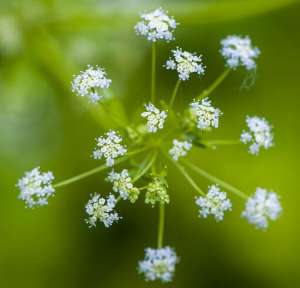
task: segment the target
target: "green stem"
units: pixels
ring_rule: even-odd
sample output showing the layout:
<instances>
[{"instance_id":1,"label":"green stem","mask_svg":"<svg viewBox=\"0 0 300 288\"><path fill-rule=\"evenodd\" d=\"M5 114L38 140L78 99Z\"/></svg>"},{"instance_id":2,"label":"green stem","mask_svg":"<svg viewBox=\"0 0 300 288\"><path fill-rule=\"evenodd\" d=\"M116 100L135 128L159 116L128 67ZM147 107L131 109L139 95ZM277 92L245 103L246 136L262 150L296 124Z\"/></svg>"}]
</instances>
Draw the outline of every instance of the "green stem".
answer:
<instances>
[{"instance_id":1,"label":"green stem","mask_svg":"<svg viewBox=\"0 0 300 288\"><path fill-rule=\"evenodd\" d=\"M82 179L86 178L92 175L105 170L109 168L104 164L95 168L80 174L70 178L66 180L64 180L53 185L54 188L62 187L78 181ZM134 155L142 152L146 150L147 150L147 148L144 148L130 152L124 157L115 161L115 164L119 164L127 160L129 156L133 156Z\"/></svg>"},{"instance_id":2,"label":"green stem","mask_svg":"<svg viewBox=\"0 0 300 288\"><path fill-rule=\"evenodd\" d=\"M170 101L169 106L172 107L174 103L178 90L179 87L181 82L180 79L178 79L175 85Z\"/></svg>"},{"instance_id":3,"label":"green stem","mask_svg":"<svg viewBox=\"0 0 300 288\"><path fill-rule=\"evenodd\" d=\"M151 101L154 105L155 101L156 91L155 92L156 86L156 44L154 41L152 44L152 55L151 72Z\"/></svg>"},{"instance_id":4,"label":"green stem","mask_svg":"<svg viewBox=\"0 0 300 288\"><path fill-rule=\"evenodd\" d=\"M164 203L160 203L159 209L158 232L158 239L157 244L158 248L162 248L163 244L164 228L165 209L165 205Z\"/></svg>"},{"instance_id":5,"label":"green stem","mask_svg":"<svg viewBox=\"0 0 300 288\"><path fill-rule=\"evenodd\" d=\"M140 179L151 167L152 165L155 161L157 156L157 152L154 152L150 160L145 167L142 168L133 179L132 181L133 183Z\"/></svg>"},{"instance_id":6,"label":"green stem","mask_svg":"<svg viewBox=\"0 0 300 288\"><path fill-rule=\"evenodd\" d=\"M214 147L215 146L219 146L223 145L221 146L230 145L236 145L241 144L240 140L201 140L200 143L201 144L210 148Z\"/></svg>"},{"instance_id":7,"label":"green stem","mask_svg":"<svg viewBox=\"0 0 300 288\"><path fill-rule=\"evenodd\" d=\"M184 163L194 171L202 176L215 183L218 184L225 189L245 199L248 199L248 196L243 192L236 188L230 184L208 173L202 169L198 167L189 161L185 159Z\"/></svg>"},{"instance_id":8,"label":"green stem","mask_svg":"<svg viewBox=\"0 0 300 288\"><path fill-rule=\"evenodd\" d=\"M206 89L199 95L197 99L200 100L204 98L209 96L223 81L228 75L230 71L230 68L228 68Z\"/></svg>"},{"instance_id":9,"label":"green stem","mask_svg":"<svg viewBox=\"0 0 300 288\"><path fill-rule=\"evenodd\" d=\"M205 196L205 194L202 190L195 182L190 176L187 172L183 166L176 161L173 161L172 159L172 161L175 166L182 174L194 189L200 194Z\"/></svg>"}]
</instances>

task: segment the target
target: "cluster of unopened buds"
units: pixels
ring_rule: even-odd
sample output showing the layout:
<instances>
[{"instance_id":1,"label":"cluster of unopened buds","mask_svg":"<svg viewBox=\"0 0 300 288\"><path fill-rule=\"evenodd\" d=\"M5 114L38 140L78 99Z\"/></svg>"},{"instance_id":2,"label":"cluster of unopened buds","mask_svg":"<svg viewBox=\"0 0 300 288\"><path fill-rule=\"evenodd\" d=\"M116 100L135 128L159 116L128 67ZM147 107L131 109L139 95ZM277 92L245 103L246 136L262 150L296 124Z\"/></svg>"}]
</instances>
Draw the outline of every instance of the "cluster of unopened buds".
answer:
<instances>
[{"instance_id":1,"label":"cluster of unopened buds","mask_svg":"<svg viewBox=\"0 0 300 288\"><path fill-rule=\"evenodd\" d=\"M192 148L209 148L231 142L249 144L249 153L257 155L262 148L267 149L273 146L272 128L266 119L258 116L246 116L246 129L241 132L240 141L220 140L205 140L204 135L211 130L219 127L220 118L223 114L219 108L214 107L209 97L215 89L227 76L232 70L243 66L247 71L256 69L256 59L261 52L253 46L249 37L229 36L221 41L221 54L224 58L226 69L208 88L194 98L182 113L174 112L174 104L180 83L195 75L200 77L205 74L205 67L202 61L202 55L185 51L180 48L171 51L171 56L164 65L165 69L177 71L178 78L169 102L156 101L155 63L156 47L158 41L173 41L177 22L160 8L152 12L141 15L141 20L135 27L137 34L143 36L152 43L152 59L151 96L140 116L141 122L125 127L121 125L117 131L111 130L96 138L96 146L92 154L93 159L105 162L94 169L60 182L54 183L53 172L42 173L38 167L27 173L19 181L17 185L20 191L19 198L25 201L26 206L31 208L48 204L48 199L56 194L54 190L105 170L109 170L105 180L112 185L111 192L104 196L97 193L92 193L85 207L87 216L86 221L89 227L94 227L101 223L107 228L122 218L116 210L121 200L135 203L143 193L145 203L153 207L158 206L159 211L157 248L145 248L145 258L138 263L138 270L147 281L159 280L165 283L172 280L179 259L174 249L164 245L163 239L164 231L165 207L170 201L167 177L167 162L171 162L199 195L195 196L195 203L199 210L199 218L214 217L216 221L222 221L225 214L232 210L233 205L227 193L233 193L246 200L245 208L240 215L257 228L264 230L269 226L269 222L278 218L282 210L279 198L274 192L259 187L251 197L228 183L212 175L187 159ZM85 97L95 105L105 105L111 99L106 99L104 90L109 89L111 82L104 69L97 66L88 65L87 69L73 78L72 89L75 94ZM189 174L189 169L212 182L207 191L199 186ZM127 163L123 169L115 168L122 163ZM128 160L134 158L134 162Z\"/></svg>"}]
</instances>

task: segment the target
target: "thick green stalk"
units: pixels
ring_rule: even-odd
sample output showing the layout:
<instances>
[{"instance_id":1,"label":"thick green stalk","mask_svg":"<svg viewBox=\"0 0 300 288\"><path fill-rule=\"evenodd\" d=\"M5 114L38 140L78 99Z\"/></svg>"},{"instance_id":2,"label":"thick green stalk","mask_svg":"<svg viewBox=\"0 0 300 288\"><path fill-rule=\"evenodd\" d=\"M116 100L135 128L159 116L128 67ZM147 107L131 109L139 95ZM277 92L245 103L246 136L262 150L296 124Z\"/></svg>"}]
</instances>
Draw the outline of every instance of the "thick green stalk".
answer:
<instances>
[{"instance_id":1,"label":"thick green stalk","mask_svg":"<svg viewBox=\"0 0 300 288\"><path fill-rule=\"evenodd\" d=\"M230 69L228 68L206 89L196 98L199 100L200 100L204 98L209 96L223 81L228 75L230 71Z\"/></svg>"},{"instance_id":2,"label":"thick green stalk","mask_svg":"<svg viewBox=\"0 0 300 288\"><path fill-rule=\"evenodd\" d=\"M172 107L174 103L178 90L178 89L180 85L181 81L178 79L175 85L170 101L169 106Z\"/></svg>"},{"instance_id":3,"label":"thick green stalk","mask_svg":"<svg viewBox=\"0 0 300 288\"><path fill-rule=\"evenodd\" d=\"M186 160L183 162L195 172L206 178L212 182L218 184L225 189L245 199L249 198L248 197L247 195L235 187L228 183L208 173L202 169L198 167L189 161L187 160Z\"/></svg>"},{"instance_id":4,"label":"thick green stalk","mask_svg":"<svg viewBox=\"0 0 300 288\"><path fill-rule=\"evenodd\" d=\"M92 175L105 170L109 168L104 164L95 168L80 174L70 178L66 180L64 180L53 185L54 188L65 186L78 181L82 179L86 178ZM115 161L115 164L119 164L127 160L129 156L133 156L134 155L142 152L146 150L147 150L147 148L144 148L137 150L127 153L128 154L124 157Z\"/></svg>"},{"instance_id":5,"label":"thick green stalk","mask_svg":"<svg viewBox=\"0 0 300 288\"><path fill-rule=\"evenodd\" d=\"M164 203L160 203L159 210L158 231L158 240L157 244L158 248L162 248L163 244L164 228L165 209L165 205Z\"/></svg>"},{"instance_id":6,"label":"thick green stalk","mask_svg":"<svg viewBox=\"0 0 300 288\"><path fill-rule=\"evenodd\" d=\"M154 105L155 102L156 94L156 44L154 41L152 44L152 55L151 72L151 101Z\"/></svg>"}]
</instances>

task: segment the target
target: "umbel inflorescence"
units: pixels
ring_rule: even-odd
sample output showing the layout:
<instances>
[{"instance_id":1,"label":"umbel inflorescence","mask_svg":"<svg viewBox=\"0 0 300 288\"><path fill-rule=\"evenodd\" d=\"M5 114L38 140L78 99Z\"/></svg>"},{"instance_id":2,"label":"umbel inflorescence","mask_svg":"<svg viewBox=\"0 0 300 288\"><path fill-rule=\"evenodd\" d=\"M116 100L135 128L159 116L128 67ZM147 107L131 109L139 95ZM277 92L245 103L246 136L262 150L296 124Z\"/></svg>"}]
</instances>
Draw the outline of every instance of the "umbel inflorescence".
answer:
<instances>
[{"instance_id":1,"label":"umbel inflorescence","mask_svg":"<svg viewBox=\"0 0 300 288\"><path fill-rule=\"evenodd\" d=\"M174 18L160 8L152 12L142 14L141 19L135 27L136 33L150 41L152 46L151 85L150 98L140 112L140 121L129 126L120 122L119 129L106 131L96 139L96 145L91 154L94 159L103 162L100 166L66 180L56 183L52 172L41 172L38 167L27 173L17 183L20 193L19 197L30 208L46 205L57 189L102 171L107 171L105 179L111 186L110 192L92 193L85 207L86 213L86 222L91 229L102 223L106 228L123 219L117 210L122 201L132 204L143 197L145 204L159 209L157 246L145 249L144 260L139 261L138 270L147 281L159 280L166 283L173 279L175 267L179 260L174 248L164 245L165 207L173 200L168 193L169 187L166 168L169 163L173 164L196 192L195 203L199 210L199 218L213 217L218 222L223 220L226 214L234 208L229 193L233 193L245 200L245 208L240 215L257 228L264 230L268 228L270 222L278 218L282 210L279 198L275 193L263 188L256 188L256 192L251 197L235 187L207 172L188 159L192 150L213 148L219 145L238 144L234 140L207 140L203 138L213 129L219 128L223 113L220 109L215 107L209 97L231 72L239 67L244 67L247 71L256 69L256 60L260 53L259 49L253 46L249 37L229 36L222 40L220 51L225 60L225 71L204 91L189 101L183 111L174 111L174 105L178 90L182 81L187 81L194 76L203 77L206 69L200 54L188 52L180 48L171 50L171 55L162 67L177 72L177 80L169 101L156 101L156 54L157 42L174 40L174 34L177 24ZM98 66L88 65L86 70L79 73L72 81L72 89L75 94L86 98L95 105L103 105L109 110L109 100L105 96L105 90L109 89L111 82L104 69ZM250 154L258 155L262 148L267 149L273 146L273 136L272 127L264 117L255 116L246 116L246 127L241 133L239 142L248 145ZM208 189L203 189L189 174L189 169L212 182Z\"/></svg>"}]
</instances>

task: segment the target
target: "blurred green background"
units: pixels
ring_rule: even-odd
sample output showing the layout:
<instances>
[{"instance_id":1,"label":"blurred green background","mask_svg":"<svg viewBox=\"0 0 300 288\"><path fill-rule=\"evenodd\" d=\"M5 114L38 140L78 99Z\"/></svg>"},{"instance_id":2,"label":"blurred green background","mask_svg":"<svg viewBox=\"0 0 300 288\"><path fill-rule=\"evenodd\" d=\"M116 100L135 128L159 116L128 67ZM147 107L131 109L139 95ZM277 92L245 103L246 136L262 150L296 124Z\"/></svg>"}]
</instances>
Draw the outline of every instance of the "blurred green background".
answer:
<instances>
[{"instance_id":1,"label":"blurred green background","mask_svg":"<svg viewBox=\"0 0 300 288\"><path fill-rule=\"evenodd\" d=\"M239 216L244 204L239 198L232 196L235 210L227 215L222 223L198 218L192 189L177 172L170 168L169 175L171 202L166 212L165 243L175 247L181 258L174 282L164 287L299 287L300 280L299 181L299 153L300 37L299 31L300 7L298 1L286 0L194 1L126 1L32 0L12 1L0 0L0 255L0 287L161 287L159 283L145 283L136 271L136 262L143 257L143 248L156 244L157 210L144 206L141 200L135 207L125 203L120 209L124 219L107 231L101 225L90 231L84 221L84 206L91 192L107 192L110 186L103 182L105 174L97 175L59 190L48 206L33 210L25 209L23 204L17 197L16 181L26 171L39 165L45 170L52 170L59 181L99 165L89 157L96 137L111 124L69 92L71 76L89 63L105 67L113 80L113 88L131 116L148 99L150 70L150 45L142 38L135 35L133 28L141 11L162 6L181 23L176 32L176 41L169 44L160 44L158 49L158 85L160 98L168 98L175 83L175 74L160 67L168 57L170 49L179 46L185 49L202 53L208 72L202 80L194 79L184 84L178 96L177 109L186 104L224 70L224 64L219 52L219 40L229 34L249 35L261 50L255 84L249 89L241 88L246 75L244 71L234 72L213 94L214 103L224 111L220 129L210 135L214 139L236 139L244 126L244 115L262 114L274 125L276 146L257 157L250 156L243 146L223 147L216 150L194 150L191 156L199 166L239 187L249 194L253 193L256 186L269 188L281 195L284 211L282 217L265 232L257 231ZM195 175L196 179L203 187L209 183Z\"/></svg>"}]
</instances>

